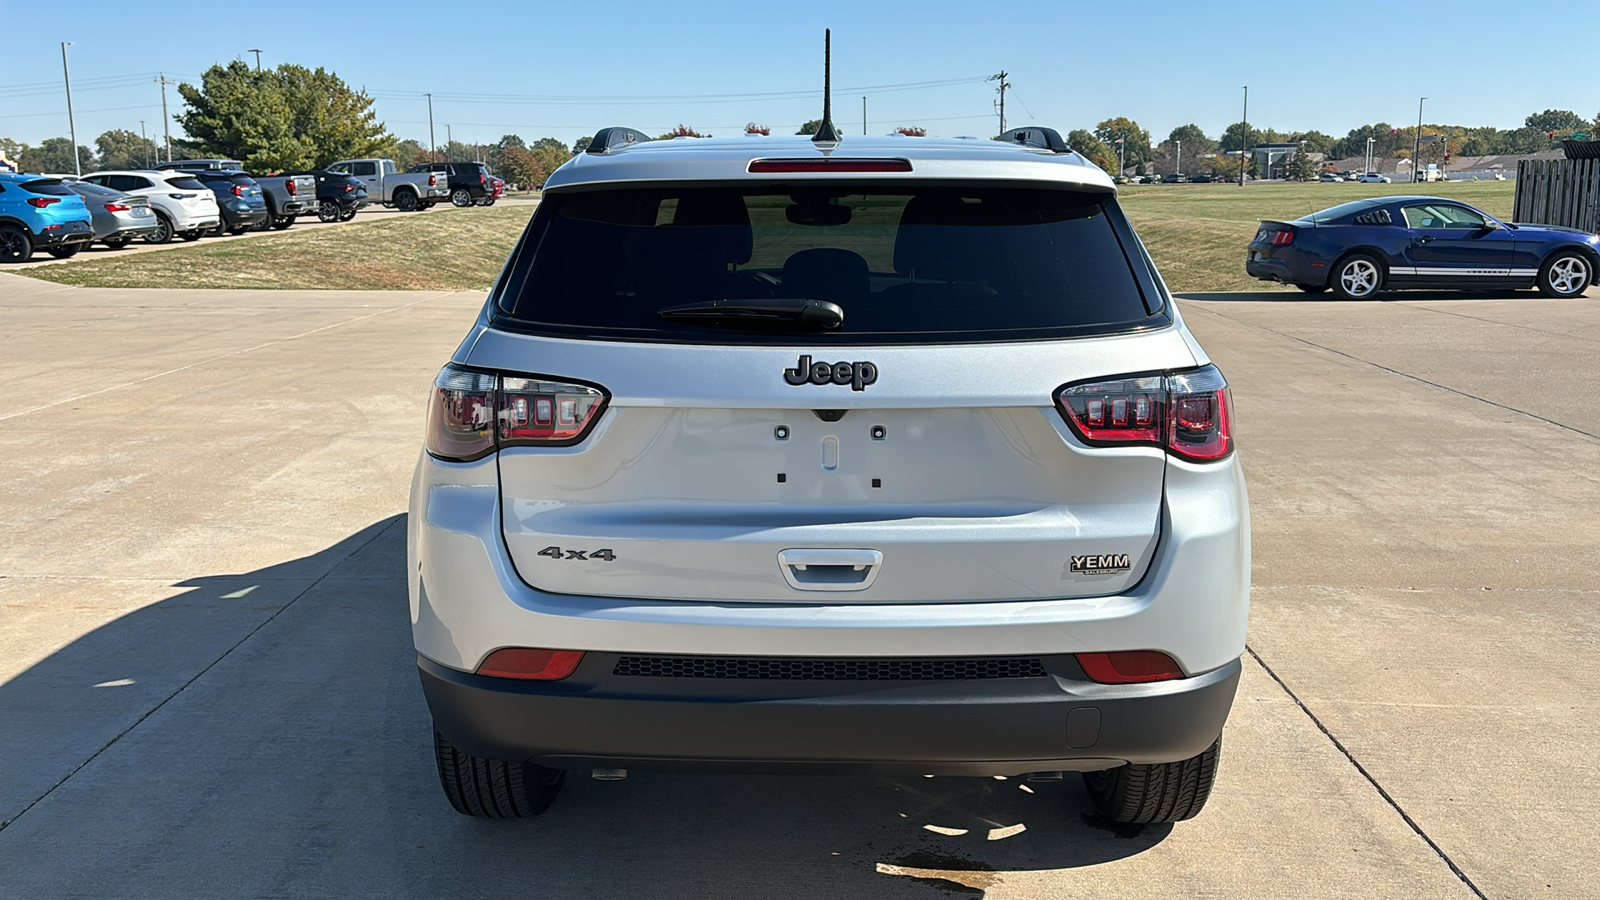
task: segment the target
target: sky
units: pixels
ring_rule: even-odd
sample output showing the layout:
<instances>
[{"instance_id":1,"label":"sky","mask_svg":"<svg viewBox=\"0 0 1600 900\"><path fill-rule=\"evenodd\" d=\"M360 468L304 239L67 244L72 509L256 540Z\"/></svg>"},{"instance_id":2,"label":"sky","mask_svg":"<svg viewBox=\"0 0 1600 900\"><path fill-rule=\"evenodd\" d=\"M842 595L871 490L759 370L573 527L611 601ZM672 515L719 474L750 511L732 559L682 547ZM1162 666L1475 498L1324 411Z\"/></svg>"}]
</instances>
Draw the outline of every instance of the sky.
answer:
<instances>
[{"instance_id":1,"label":"sky","mask_svg":"<svg viewBox=\"0 0 1600 900\"><path fill-rule=\"evenodd\" d=\"M203 16L131 13L125 1L81 0L69 14L42 16L6 38L0 57L0 135L31 144L69 132L59 41L67 41L78 141L85 146L111 127L162 133L159 75L194 84L209 65L240 59L270 67L285 62L330 69L374 98L377 115L398 136L430 142L426 92L433 93L434 142L489 143L508 133L573 141L610 124L662 133L681 123L716 135L737 135L750 120L787 134L821 113L822 30L833 29L834 119L846 134L861 134L863 95L871 134L917 124L935 135L993 136L998 129L992 74L1008 72L1007 127L1039 123L1065 132L1126 114L1161 140L1176 126L1193 122L1214 137L1241 118L1246 84L1251 124L1287 132L1316 129L1337 136L1368 122L1415 123L1421 95L1426 122L1518 128L1530 112L1570 108L1588 119L1600 114L1600 87L1589 51L1558 36L1600 34L1600 0L1541 0L1534 4L1472 0L1404 5L1371 2L1242 4L1028 0L983 4L929 0L913 3L815 1L791 4L620 0L554 3L478 0L462 6L401 0L339 8L296 0L260 4L210 3ZM176 89L168 87L169 113L182 109Z\"/></svg>"}]
</instances>

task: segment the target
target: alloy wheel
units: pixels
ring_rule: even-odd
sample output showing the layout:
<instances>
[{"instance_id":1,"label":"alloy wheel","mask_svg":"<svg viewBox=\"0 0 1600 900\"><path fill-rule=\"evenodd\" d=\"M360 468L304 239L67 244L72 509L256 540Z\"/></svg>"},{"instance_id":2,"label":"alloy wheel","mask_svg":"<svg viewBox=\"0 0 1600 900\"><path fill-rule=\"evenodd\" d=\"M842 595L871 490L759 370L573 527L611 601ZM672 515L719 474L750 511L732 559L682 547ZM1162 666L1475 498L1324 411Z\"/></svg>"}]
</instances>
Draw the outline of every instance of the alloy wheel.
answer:
<instances>
[{"instance_id":1,"label":"alloy wheel","mask_svg":"<svg viewBox=\"0 0 1600 900\"><path fill-rule=\"evenodd\" d=\"M1353 297L1364 297L1374 292L1378 284L1379 274L1376 265L1365 259L1355 259L1346 264L1340 272L1340 281L1345 293Z\"/></svg>"},{"instance_id":2,"label":"alloy wheel","mask_svg":"<svg viewBox=\"0 0 1600 900\"><path fill-rule=\"evenodd\" d=\"M1590 275L1588 265L1581 257L1569 256L1556 261L1550 268L1548 278L1550 285L1555 291L1564 295L1580 294L1588 286Z\"/></svg>"}]
</instances>

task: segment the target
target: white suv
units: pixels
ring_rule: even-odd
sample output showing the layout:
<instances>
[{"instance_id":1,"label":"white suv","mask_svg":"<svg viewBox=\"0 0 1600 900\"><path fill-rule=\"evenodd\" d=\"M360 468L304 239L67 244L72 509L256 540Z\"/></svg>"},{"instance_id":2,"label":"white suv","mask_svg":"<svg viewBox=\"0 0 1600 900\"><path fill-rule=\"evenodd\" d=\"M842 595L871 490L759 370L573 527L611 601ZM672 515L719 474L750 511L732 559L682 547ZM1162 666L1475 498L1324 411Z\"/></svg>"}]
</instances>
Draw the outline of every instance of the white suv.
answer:
<instances>
[{"instance_id":1,"label":"white suv","mask_svg":"<svg viewBox=\"0 0 1600 900\"><path fill-rule=\"evenodd\" d=\"M408 568L414 634L444 792L464 815L518 817L542 813L571 769L614 778L633 768L972 775L1082 772L1097 805L1118 822L1174 821L1198 814L1211 788L1244 649L1250 565L1247 506L1226 382L1192 337L1120 207L1111 180L1046 129L1026 128L989 141L916 138L649 140L627 129L603 129L585 153L557 170L474 326L436 380L409 509Z\"/></svg>"},{"instance_id":2,"label":"white suv","mask_svg":"<svg viewBox=\"0 0 1600 900\"><path fill-rule=\"evenodd\" d=\"M102 171L85 176L80 180L100 185L129 194L147 197L157 216L158 228L143 237L149 243L167 243L176 235L188 241L198 240L204 232L217 226L222 218L212 190L190 173L173 171Z\"/></svg>"}]
</instances>

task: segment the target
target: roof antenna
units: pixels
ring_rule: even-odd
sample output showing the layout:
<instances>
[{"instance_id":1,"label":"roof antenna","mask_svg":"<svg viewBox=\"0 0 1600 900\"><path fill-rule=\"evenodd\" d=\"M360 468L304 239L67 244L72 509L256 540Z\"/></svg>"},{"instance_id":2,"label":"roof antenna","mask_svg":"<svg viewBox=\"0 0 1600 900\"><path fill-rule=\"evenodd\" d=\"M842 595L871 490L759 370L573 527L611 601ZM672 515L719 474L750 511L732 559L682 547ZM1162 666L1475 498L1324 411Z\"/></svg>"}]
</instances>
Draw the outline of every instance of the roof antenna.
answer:
<instances>
[{"instance_id":1,"label":"roof antenna","mask_svg":"<svg viewBox=\"0 0 1600 900\"><path fill-rule=\"evenodd\" d=\"M837 144L840 140L840 135L831 118L831 29L825 29L825 65L824 108L822 120L817 131L813 137L813 142L818 143L829 142Z\"/></svg>"}]
</instances>

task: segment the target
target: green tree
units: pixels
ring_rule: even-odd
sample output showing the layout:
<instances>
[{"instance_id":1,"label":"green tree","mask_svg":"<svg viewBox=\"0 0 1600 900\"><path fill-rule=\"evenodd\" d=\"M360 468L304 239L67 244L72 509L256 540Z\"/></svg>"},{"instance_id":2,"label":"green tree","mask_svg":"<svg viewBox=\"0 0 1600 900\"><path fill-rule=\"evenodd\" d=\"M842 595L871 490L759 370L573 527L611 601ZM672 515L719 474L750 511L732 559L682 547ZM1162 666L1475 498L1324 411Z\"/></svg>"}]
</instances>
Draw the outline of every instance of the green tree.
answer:
<instances>
[{"instance_id":1,"label":"green tree","mask_svg":"<svg viewBox=\"0 0 1600 900\"><path fill-rule=\"evenodd\" d=\"M1219 142L1219 149L1223 151L1235 151L1261 143L1265 138L1263 132L1251 126L1247 136L1244 123L1235 123L1228 126Z\"/></svg>"},{"instance_id":2,"label":"green tree","mask_svg":"<svg viewBox=\"0 0 1600 900\"><path fill-rule=\"evenodd\" d=\"M575 155L585 152L592 142L592 136L585 136L580 138L573 144L572 153Z\"/></svg>"},{"instance_id":3,"label":"green tree","mask_svg":"<svg viewBox=\"0 0 1600 900\"><path fill-rule=\"evenodd\" d=\"M542 184L546 179L549 171L542 166L537 156L526 147L510 146L502 150L499 174L509 182L528 188Z\"/></svg>"},{"instance_id":4,"label":"green tree","mask_svg":"<svg viewBox=\"0 0 1600 900\"><path fill-rule=\"evenodd\" d=\"M241 159L248 168L265 171L314 167L342 158L386 155L396 150L395 144L371 109L372 100L363 92L352 91L338 76L325 70L286 64L274 70L258 71L237 59L225 66L215 64L203 74L200 87L181 83L178 89L188 108L175 117L206 154Z\"/></svg>"},{"instance_id":5,"label":"green tree","mask_svg":"<svg viewBox=\"0 0 1600 900\"><path fill-rule=\"evenodd\" d=\"M1525 120L1525 127L1546 133L1547 142L1549 132L1555 132L1559 137L1567 133L1585 131L1590 124L1575 112L1567 110L1548 109L1542 112L1529 115Z\"/></svg>"},{"instance_id":6,"label":"green tree","mask_svg":"<svg viewBox=\"0 0 1600 900\"><path fill-rule=\"evenodd\" d=\"M1196 153L1213 153L1217 148L1217 141L1212 139L1198 126L1194 124L1186 124L1173 129L1170 133L1167 140L1174 143L1181 140L1186 151L1193 146Z\"/></svg>"},{"instance_id":7,"label":"green tree","mask_svg":"<svg viewBox=\"0 0 1600 900\"><path fill-rule=\"evenodd\" d=\"M143 169L153 165L157 157L157 145L139 134L123 129L114 129L101 134L95 141L99 154L99 167L103 169Z\"/></svg>"},{"instance_id":8,"label":"green tree","mask_svg":"<svg viewBox=\"0 0 1600 900\"><path fill-rule=\"evenodd\" d=\"M1317 176L1316 167L1307 152L1294 152L1289 158L1285 166L1285 176L1287 180L1304 182L1316 180Z\"/></svg>"},{"instance_id":9,"label":"green tree","mask_svg":"<svg viewBox=\"0 0 1600 900\"><path fill-rule=\"evenodd\" d=\"M1123 148L1123 160L1128 164L1136 165L1150 160L1152 155L1151 134L1130 118L1119 116L1102 121L1095 128L1093 134L1105 145L1115 151L1117 147L1116 141L1120 138L1126 139Z\"/></svg>"},{"instance_id":10,"label":"green tree","mask_svg":"<svg viewBox=\"0 0 1600 900\"><path fill-rule=\"evenodd\" d=\"M435 161L434 156L427 148L414 139L406 139L397 142L393 150L392 157L401 171L422 163Z\"/></svg>"},{"instance_id":11,"label":"green tree","mask_svg":"<svg viewBox=\"0 0 1600 900\"><path fill-rule=\"evenodd\" d=\"M1069 147L1100 167L1110 174L1116 174L1118 163L1116 152L1088 130L1077 129L1069 132L1066 138Z\"/></svg>"},{"instance_id":12,"label":"green tree","mask_svg":"<svg viewBox=\"0 0 1600 900\"><path fill-rule=\"evenodd\" d=\"M1311 131L1290 133L1285 140L1303 144L1305 152L1329 154L1336 141L1333 137L1316 130Z\"/></svg>"},{"instance_id":13,"label":"green tree","mask_svg":"<svg viewBox=\"0 0 1600 900\"><path fill-rule=\"evenodd\" d=\"M544 173L540 180L542 181L575 155L564 142L552 137L544 137L536 140L528 148L537 160Z\"/></svg>"},{"instance_id":14,"label":"green tree","mask_svg":"<svg viewBox=\"0 0 1600 900\"><path fill-rule=\"evenodd\" d=\"M74 162L72 141L66 137L46 138L38 147L27 151L19 161L23 164L25 171L58 174L73 174L80 163L84 172L92 171L95 167L95 157L92 149L80 145L76 148L78 153L78 165Z\"/></svg>"},{"instance_id":15,"label":"green tree","mask_svg":"<svg viewBox=\"0 0 1600 900\"><path fill-rule=\"evenodd\" d=\"M815 135L820 129L822 123L821 119L808 120L802 124L796 134L799 135Z\"/></svg>"}]
</instances>

